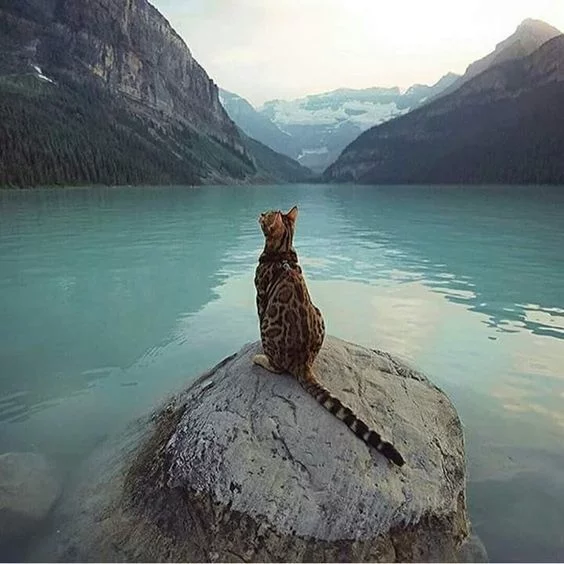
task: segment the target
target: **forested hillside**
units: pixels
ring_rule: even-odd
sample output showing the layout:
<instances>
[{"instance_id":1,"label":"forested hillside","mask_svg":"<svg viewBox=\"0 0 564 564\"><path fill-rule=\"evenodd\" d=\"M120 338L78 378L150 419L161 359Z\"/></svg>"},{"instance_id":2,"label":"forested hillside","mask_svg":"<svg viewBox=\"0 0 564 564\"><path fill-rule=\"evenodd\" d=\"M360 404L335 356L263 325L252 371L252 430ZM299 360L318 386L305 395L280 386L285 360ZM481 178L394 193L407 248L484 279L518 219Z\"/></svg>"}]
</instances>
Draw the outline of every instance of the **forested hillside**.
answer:
<instances>
[{"instance_id":1,"label":"forested hillside","mask_svg":"<svg viewBox=\"0 0 564 564\"><path fill-rule=\"evenodd\" d=\"M252 154L249 143L226 114L219 100L217 87L193 57L184 42L156 9L145 0L84 0L80 2L20 0L16 3L0 0L0 186L19 186L91 184L186 184L285 181L287 158L273 153L267 161L275 166L272 170ZM310 172L295 163L290 167L292 179L300 169L304 179Z\"/></svg>"}]
</instances>

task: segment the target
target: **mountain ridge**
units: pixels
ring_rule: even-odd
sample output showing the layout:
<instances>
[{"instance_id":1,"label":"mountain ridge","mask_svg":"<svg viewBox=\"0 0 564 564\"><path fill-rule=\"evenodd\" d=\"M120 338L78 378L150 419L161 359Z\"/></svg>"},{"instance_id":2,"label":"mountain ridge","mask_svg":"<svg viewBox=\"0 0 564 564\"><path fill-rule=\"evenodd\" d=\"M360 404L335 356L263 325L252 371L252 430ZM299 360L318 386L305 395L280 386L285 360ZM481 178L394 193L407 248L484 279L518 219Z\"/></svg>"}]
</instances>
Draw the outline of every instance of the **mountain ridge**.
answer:
<instances>
[{"instance_id":1,"label":"mountain ridge","mask_svg":"<svg viewBox=\"0 0 564 564\"><path fill-rule=\"evenodd\" d=\"M564 163L560 157L564 148L564 70L560 62L564 57L564 36L560 35L548 41L527 57L509 60L489 68L465 83L452 93L440 97L408 114L365 132L345 149L337 161L324 172L323 179L332 182L352 181L362 183L505 183L564 183Z\"/></svg>"},{"instance_id":2,"label":"mountain ridge","mask_svg":"<svg viewBox=\"0 0 564 564\"><path fill-rule=\"evenodd\" d=\"M452 93L469 80L478 75L492 66L514 59L518 59L529 55L548 41L561 33L557 28L541 20L527 18L521 22L510 36L497 43L493 51L468 65L465 72L461 77L431 99Z\"/></svg>"},{"instance_id":3,"label":"mountain ridge","mask_svg":"<svg viewBox=\"0 0 564 564\"><path fill-rule=\"evenodd\" d=\"M445 88L458 77L453 73L448 73L432 85L413 85L403 93L398 87L372 87L363 89L341 88L292 100L269 100L257 109L241 96L222 90L222 102L230 117L243 131L267 145L295 159L316 172L322 172L329 163L339 155L342 150L362 132L373 125L403 114L420 104L423 100Z\"/></svg>"}]
</instances>

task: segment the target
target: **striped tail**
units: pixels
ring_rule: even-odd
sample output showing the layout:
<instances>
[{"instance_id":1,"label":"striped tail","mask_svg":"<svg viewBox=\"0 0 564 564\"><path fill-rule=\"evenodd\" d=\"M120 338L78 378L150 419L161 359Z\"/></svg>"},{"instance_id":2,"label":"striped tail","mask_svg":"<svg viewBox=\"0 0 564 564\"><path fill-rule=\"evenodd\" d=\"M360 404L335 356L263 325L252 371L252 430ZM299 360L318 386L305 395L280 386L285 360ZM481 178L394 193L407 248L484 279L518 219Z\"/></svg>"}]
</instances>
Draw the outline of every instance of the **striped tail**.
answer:
<instances>
[{"instance_id":1,"label":"striped tail","mask_svg":"<svg viewBox=\"0 0 564 564\"><path fill-rule=\"evenodd\" d=\"M306 369L305 373L298 375L297 379L305 390L310 394L324 407L339 419L345 423L356 435L369 445L373 447L398 466L403 466L405 462L402 456L391 443L382 440L381 435L371 429L352 412L352 410L342 404L340 400L332 395L318 382L310 369Z\"/></svg>"}]
</instances>

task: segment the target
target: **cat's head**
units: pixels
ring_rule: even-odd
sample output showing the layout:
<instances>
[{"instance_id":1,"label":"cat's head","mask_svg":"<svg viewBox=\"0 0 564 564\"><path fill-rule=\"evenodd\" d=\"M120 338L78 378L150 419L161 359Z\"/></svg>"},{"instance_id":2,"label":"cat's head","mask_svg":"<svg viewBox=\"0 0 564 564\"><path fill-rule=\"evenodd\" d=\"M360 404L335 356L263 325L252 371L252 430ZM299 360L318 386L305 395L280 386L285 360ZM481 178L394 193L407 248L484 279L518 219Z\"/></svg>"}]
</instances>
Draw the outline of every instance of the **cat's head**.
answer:
<instances>
[{"instance_id":1,"label":"cat's head","mask_svg":"<svg viewBox=\"0 0 564 564\"><path fill-rule=\"evenodd\" d=\"M298 215L298 209L295 205L292 209L285 214L279 210L277 211L269 211L262 213L259 217L259 223L267 241L277 247L280 247L286 240L291 246L295 227L296 220Z\"/></svg>"}]
</instances>

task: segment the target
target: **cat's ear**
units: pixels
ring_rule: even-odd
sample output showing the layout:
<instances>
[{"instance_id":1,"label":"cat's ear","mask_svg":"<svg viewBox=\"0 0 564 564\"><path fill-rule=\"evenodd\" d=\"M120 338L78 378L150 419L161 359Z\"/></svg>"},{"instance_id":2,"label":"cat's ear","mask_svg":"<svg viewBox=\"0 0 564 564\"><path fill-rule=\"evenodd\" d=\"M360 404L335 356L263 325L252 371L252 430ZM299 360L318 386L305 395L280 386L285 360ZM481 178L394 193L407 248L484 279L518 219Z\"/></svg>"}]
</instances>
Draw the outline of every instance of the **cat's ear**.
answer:
<instances>
[{"instance_id":1,"label":"cat's ear","mask_svg":"<svg viewBox=\"0 0 564 564\"><path fill-rule=\"evenodd\" d=\"M282 224L282 217L280 213L276 213L278 214L273 214L273 216L270 225L271 229L274 230L279 229Z\"/></svg>"},{"instance_id":2,"label":"cat's ear","mask_svg":"<svg viewBox=\"0 0 564 564\"><path fill-rule=\"evenodd\" d=\"M298 210L297 206L294 206L286 215L291 221L295 223L296 220L298 215Z\"/></svg>"},{"instance_id":3,"label":"cat's ear","mask_svg":"<svg viewBox=\"0 0 564 564\"><path fill-rule=\"evenodd\" d=\"M276 213L268 212L261 215L260 223L264 233L266 236L273 234L281 228L282 224L282 218L281 213Z\"/></svg>"}]
</instances>

